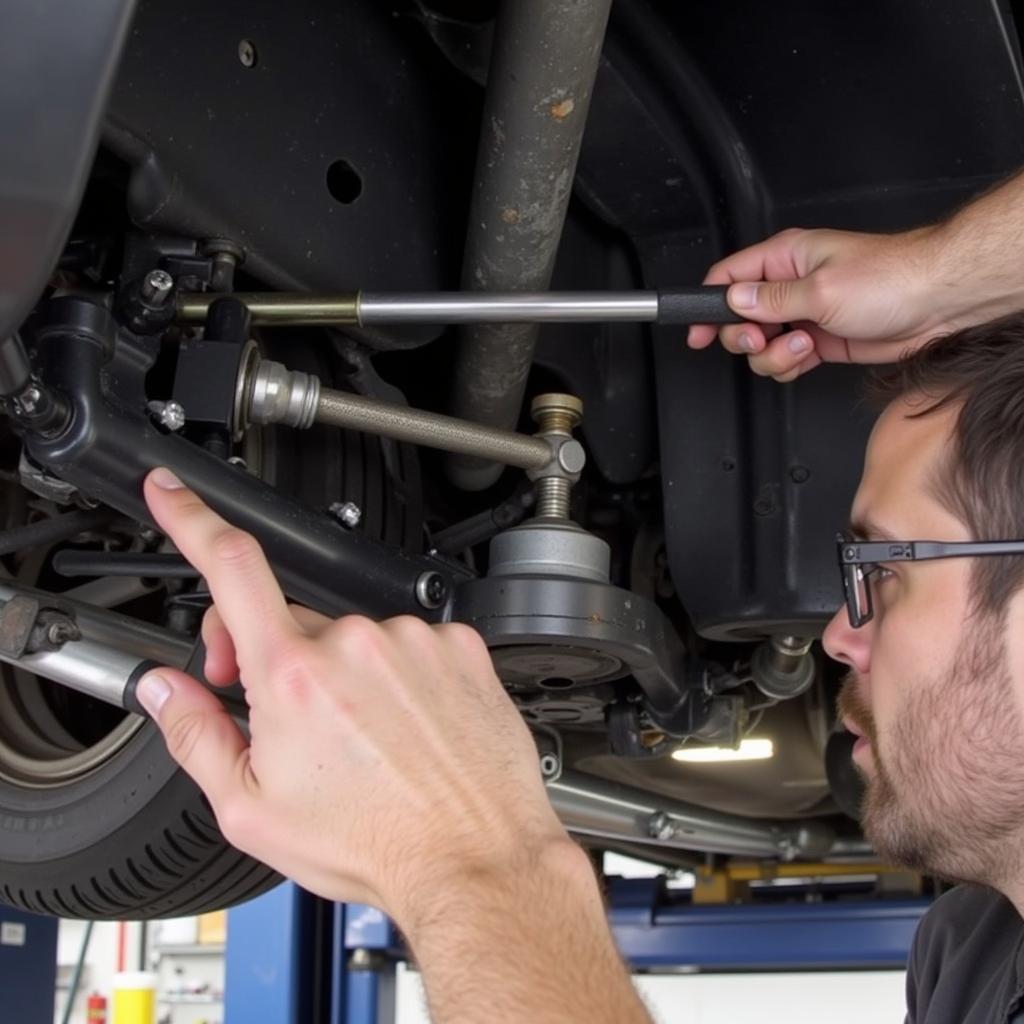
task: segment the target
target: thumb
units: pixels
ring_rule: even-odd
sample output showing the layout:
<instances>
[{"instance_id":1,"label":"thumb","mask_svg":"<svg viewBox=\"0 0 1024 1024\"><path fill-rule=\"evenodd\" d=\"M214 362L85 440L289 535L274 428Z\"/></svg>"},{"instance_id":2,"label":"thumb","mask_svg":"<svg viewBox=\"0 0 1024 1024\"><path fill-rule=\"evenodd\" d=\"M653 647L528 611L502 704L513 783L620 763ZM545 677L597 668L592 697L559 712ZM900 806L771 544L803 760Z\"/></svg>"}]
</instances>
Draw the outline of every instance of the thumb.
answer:
<instances>
[{"instance_id":1,"label":"thumb","mask_svg":"<svg viewBox=\"0 0 1024 1024\"><path fill-rule=\"evenodd\" d=\"M246 793L246 785L249 745L245 735L219 699L195 679L180 671L169 668L160 668L145 675L138 683L135 697L162 730L170 755L204 791L216 813L229 802Z\"/></svg>"},{"instance_id":2,"label":"thumb","mask_svg":"<svg viewBox=\"0 0 1024 1024\"><path fill-rule=\"evenodd\" d=\"M733 284L727 291L727 301L734 311L749 320L764 323L781 324L796 321L808 321L820 324L828 314L812 276L805 278Z\"/></svg>"}]
</instances>

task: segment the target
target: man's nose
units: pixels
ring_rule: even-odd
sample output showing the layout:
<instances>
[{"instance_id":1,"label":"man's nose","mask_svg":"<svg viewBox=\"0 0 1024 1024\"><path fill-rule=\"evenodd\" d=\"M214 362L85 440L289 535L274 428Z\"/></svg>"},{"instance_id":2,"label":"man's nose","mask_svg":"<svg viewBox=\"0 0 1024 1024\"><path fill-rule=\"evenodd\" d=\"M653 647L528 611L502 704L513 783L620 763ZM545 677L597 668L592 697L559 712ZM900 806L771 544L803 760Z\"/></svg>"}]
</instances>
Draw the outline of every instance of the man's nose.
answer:
<instances>
[{"instance_id":1,"label":"man's nose","mask_svg":"<svg viewBox=\"0 0 1024 1024\"><path fill-rule=\"evenodd\" d=\"M857 673L864 675L868 674L870 659L870 642L873 623L870 622L855 630L850 624L847 608L843 604L830 621L823 634L822 641L823 648L830 657L853 668Z\"/></svg>"}]
</instances>

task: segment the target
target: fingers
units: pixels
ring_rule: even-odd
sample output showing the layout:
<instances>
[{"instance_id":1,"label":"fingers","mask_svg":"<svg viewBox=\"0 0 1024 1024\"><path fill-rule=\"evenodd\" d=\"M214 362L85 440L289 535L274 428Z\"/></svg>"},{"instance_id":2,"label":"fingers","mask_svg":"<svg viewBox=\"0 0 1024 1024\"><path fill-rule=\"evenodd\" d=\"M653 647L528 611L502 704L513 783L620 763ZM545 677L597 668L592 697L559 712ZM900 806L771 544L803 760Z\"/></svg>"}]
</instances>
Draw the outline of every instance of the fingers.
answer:
<instances>
[{"instance_id":1,"label":"fingers","mask_svg":"<svg viewBox=\"0 0 1024 1024\"><path fill-rule=\"evenodd\" d=\"M220 822L225 808L247 801L253 794L254 779L249 768L249 746L241 731L215 695L185 673L169 668L162 668L148 674L140 681L136 691L137 698L150 714L164 735L170 755L205 792Z\"/></svg>"},{"instance_id":2,"label":"fingers","mask_svg":"<svg viewBox=\"0 0 1024 1024\"><path fill-rule=\"evenodd\" d=\"M205 677L211 683L219 686L231 684L239 678L239 672L234 643L215 606L211 606L205 613L202 623L201 634L206 653L204 668Z\"/></svg>"},{"instance_id":3,"label":"fingers","mask_svg":"<svg viewBox=\"0 0 1024 1024\"><path fill-rule=\"evenodd\" d=\"M335 621L331 618L306 607L290 603L288 609L294 620L301 630L309 637L315 639Z\"/></svg>"},{"instance_id":4,"label":"fingers","mask_svg":"<svg viewBox=\"0 0 1024 1024\"><path fill-rule=\"evenodd\" d=\"M762 350L750 356L749 363L752 371L761 376L768 376L778 380L793 379L790 374L813 358L817 360L816 365L821 362L820 354L816 352L814 340L808 329L798 329L780 334L768 341Z\"/></svg>"},{"instance_id":5,"label":"fingers","mask_svg":"<svg viewBox=\"0 0 1024 1024\"><path fill-rule=\"evenodd\" d=\"M743 249L716 263L709 270L704 280L705 285L731 285L726 298L734 312L749 318L751 322L724 326L720 329L712 325L695 325L690 328L687 340L689 347L696 349L706 348L719 336L728 349L737 354L750 354L764 347L765 339L754 320L779 323L794 317L758 317L754 311L755 306L743 305L748 296L744 290L752 286L747 282L759 282L770 279L795 279L801 276L802 265L801 243L811 233L797 229L788 229L761 242ZM750 346L741 341L741 334L750 340Z\"/></svg>"},{"instance_id":6,"label":"fingers","mask_svg":"<svg viewBox=\"0 0 1024 1024\"><path fill-rule=\"evenodd\" d=\"M247 666L257 669L269 663L272 654L296 635L297 629L280 588L261 549L253 537L227 523L165 469L156 469L147 476L144 486L144 495L155 520L187 559L206 579L224 625L233 641L237 659L244 671Z\"/></svg>"}]
</instances>

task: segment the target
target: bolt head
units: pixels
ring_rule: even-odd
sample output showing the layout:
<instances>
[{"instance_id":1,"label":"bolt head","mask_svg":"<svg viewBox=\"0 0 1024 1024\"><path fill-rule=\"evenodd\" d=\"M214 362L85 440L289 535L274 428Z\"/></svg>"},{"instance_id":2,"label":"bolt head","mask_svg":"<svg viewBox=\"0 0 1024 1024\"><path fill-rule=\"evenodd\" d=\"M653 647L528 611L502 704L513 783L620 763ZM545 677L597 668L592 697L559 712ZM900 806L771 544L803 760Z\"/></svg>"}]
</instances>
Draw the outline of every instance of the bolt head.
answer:
<instances>
[{"instance_id":1,"label":"bolt head","mask_svg":"<svg viewBox=\"0 0 1024 1024\"><path fill-rule=\"evenodd\" d=\"M652 837L664 841L671 840L675 834L675 825L672 819L668 815L663 812L658 812L649 820L649 831Z\"/></svg>"},{"instance_id":2,"label":"bolt head","mask_svg":"<svg viewBox=\"0 0 1024 1024\"><path fill-rule=\"evenodd\" d=\"M417 581L415 591L417 599L421 606L428 609L435 609L442 606L447 597L447 585L443 576L437 572L428 571L422 574Z\"/></svg>"},{"instance_id":3,"label":"bolt head","mask_svg":"<svg viewBox=\"0 0 1024 1024\"><path fill-rule=\"evenodd\" d=\"M358 526L361 520L361 509L354 502L337 502L332 504L329 508L330 512L345 526L352 529Z\"/></svg>"},{"instance_id":4,"label":"bolt head","mask_svg":"<svg viewBox=\"0 0 1024 1024\"><path fill-rule=\"evenodd\" d=\"M185 411L182 405L175 401L166 402L159 414L159 421L165 428L173 432L179 431L184 427L186 420Z\"/></svg>"},{"instance_id":5,"label":"bolt head","mask_svg":"<svg viewBox=\"0 0 1024 1024\"><path fill-rule=\"evenodd\" d=\"M161 269L156 269L149 272L143 281L141 292L144 300L154 306L161 306L166 301L174 287L174 281L170 274Z\"/></svg>"},{"instance_id":6,"label":"bolt head","mask_svg":"<svg viewBox=\"0 0 1024 1024\"><path fill-rule=\"evenodd\" d=\"M42 397L40 390L34 386L30 386L23 391L17 398L17 402L24 413L31 414L35 412Z\"/></svg>"}]
</instances>

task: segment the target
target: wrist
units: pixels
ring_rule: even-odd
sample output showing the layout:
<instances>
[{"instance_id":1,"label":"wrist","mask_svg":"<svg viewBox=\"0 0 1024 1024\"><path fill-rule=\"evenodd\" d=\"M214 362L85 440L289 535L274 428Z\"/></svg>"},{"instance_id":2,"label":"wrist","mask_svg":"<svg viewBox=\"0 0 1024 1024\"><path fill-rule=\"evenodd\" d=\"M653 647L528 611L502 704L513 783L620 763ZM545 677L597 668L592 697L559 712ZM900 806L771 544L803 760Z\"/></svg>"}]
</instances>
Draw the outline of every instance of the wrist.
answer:
<instances>
[{"instance_id":1,"label":"wrist","mask_svg":"<svg viewBox=\"0 0 1024 1024\"><path fill-rule=\"evenodd\" d=\"M980 323L1024 307L1024 276L1020 269L1024 254L1024 223L1021 218L1021 203L1016 196L998 190L976 200L947 219L927 229L922 237L930 269L932 316L942 326L954 329Z\"/></svg>"},{"instance_id":2,"label":"wrist","mask_svg":"<svg viewBox=\"0 0 1024 1024\"><path fill-rule=\"evenodd\" d=\"M486 914L498 913L531 899L542 900L545 892L564 893L580 903L590 900L596 910L604 914L592 864L584 850L563 832L522 841L513 850L481 852L452 852L430 866L421 865L407 872L399 889L400 894L389 911L414 949L436 928L452 920L452 915L463 918L472 907Z\"/></svg>"}]
</instances>

